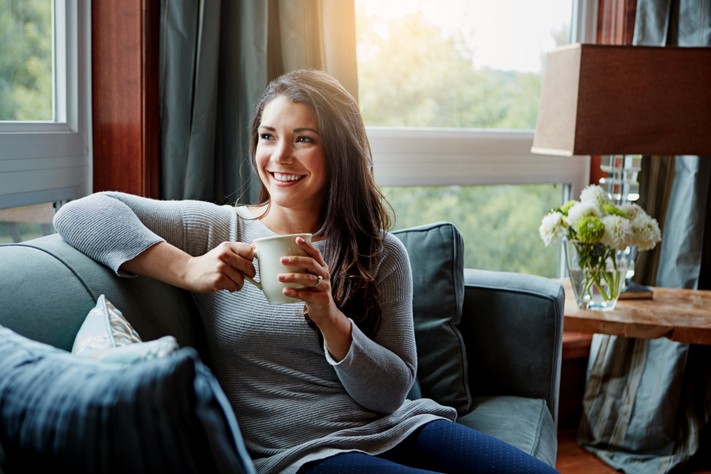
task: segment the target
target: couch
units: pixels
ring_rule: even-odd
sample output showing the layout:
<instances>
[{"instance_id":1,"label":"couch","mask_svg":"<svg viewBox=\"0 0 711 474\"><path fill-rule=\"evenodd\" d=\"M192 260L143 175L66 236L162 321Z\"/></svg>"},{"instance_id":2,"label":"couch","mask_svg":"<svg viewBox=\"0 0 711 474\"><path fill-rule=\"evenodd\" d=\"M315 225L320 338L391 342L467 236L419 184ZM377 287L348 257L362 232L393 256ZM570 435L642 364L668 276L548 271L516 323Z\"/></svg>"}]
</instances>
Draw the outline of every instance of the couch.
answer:
<instances>
[{"instance_id":1,"label":"couch","mask_svg":"<svg viewBox=\"0 0 711 474\"><path fill-rule=\"evenodd\" d=\"M235 417L209 368L210 362L201 326L190 293L147 278L120 278L65 243L56 233L20 244L0 244L0 471L57 468L101 472L253 472ZM554 466L557 448L557 421L564 297L561 283L537 276L463 268L463 242L455 226L446 221L394 232L407 247L413 271L415 328L418 353L418 375L410 397L429 397L458 409L459 421L510 443ZM101 294L119 308L144 342L172 335L181 347L168 357L127 365L81 360L71 354L74 338Z\"/></svg>"}]
</instances>

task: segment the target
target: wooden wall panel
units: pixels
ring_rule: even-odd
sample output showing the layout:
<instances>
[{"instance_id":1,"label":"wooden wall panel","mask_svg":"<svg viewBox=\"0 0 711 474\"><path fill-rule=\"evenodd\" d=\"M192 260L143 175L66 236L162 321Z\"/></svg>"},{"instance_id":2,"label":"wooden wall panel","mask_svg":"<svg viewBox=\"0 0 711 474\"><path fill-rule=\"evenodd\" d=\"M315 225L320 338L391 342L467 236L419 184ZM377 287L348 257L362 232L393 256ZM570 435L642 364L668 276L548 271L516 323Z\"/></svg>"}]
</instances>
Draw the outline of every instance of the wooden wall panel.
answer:
<instances>
[{"instance_id":1,"label":"wooden wall panel","mask_svg":"<svg viewBox=\"0 0 711 474\"><path fill-rule=\"evenodd\" d=\"M95 0L92 4L92 82L93 118L93 191L116 190L152 197L159 197L159 182L160 138L158 85L159 29L159 14L160 2L153 0Z\"/></svg>"}]
</instances>

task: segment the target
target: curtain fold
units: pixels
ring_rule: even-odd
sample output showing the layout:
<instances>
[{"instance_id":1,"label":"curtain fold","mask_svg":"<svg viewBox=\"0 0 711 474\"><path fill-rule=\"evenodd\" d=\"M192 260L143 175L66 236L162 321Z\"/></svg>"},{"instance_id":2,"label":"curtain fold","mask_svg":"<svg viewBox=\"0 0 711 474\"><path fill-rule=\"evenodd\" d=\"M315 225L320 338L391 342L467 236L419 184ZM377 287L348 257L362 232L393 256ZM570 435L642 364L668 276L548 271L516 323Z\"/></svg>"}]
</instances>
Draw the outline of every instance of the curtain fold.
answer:
<instances>
[{"instance_id":1,"label":"curtain fold","mask_svg":"<svg viewBox=\"0 0 711 474\"><path fill-rule=\"evenodd\" d=\"M287 71L306 67L324 70L335 76L357 97L357 77L355 43L355 9L353 0L273 0L261 1L237 0L161 0L160 78L161 128L161 197L165 199L198 199L220 203L251 202L259 195L259 183L248 158L249 126L254 113L254 106L268 81Z\"/></svg>"},{"instance_id":2,"label":"curtain fold","mask_svg":"<svg viewBox=\"0 0 711 474\"><path fill-rule=\"evenodd\" d=\"M616 469L629 473L665 472L696 469L710 464L711 372L711 347L683 344L664 339L646 340L600 335L593 336L578 442ZM711 171L711 157L682 156L670 157L644 157L640 186L640 204L659 221L662 228L662 242L654 251L640 253L635 270L635 280L641 283L674 288L698 288L704 255L711 252L704 231L708 229ZM638 0L634 37L634 45L665 46L711 46L711 0Z\"/></svg>"},{"instance_id":3,"label":"curtain fold","mask_svg":"<svg viewBox=\"0 0 711 474\"><path fill-rule=\"evenodd\" d=\"M194 198L213 193L212 163L207 164L201 158L207 154L213 154L216 121L217 61L219 33L219 24L221 1L192 2L162 1L161 20L160 88L161 96L161 195L166 198L176 198L183 197ZM204 28L205 24L213 24L214 28Z\"/></svg>"},{"instance_id":4,"label":"curtain fold","mask_svg":"<svg viewBox=\"0 0 711 474\"><path fill-rule=\"evenodd\" d=\"M711 159L694 156L677 156L675 162L675 177L669 201L661 244L661 252L656 286L697 289L701 270L701 263L703 250L705 222L710 210L706 208L711 174Z\"/></svg>"},{"instance_id":5,"label":"curtain fold","mask_svg":"<svg viewBox=\"0 0 711 474\"><path fill-rule=\"evenodd\" d=\"M328 72L339 80L346 89L357 99L358 95L356 59L355 54L356 49L355 8L353 0L279 0L277 19L278 23L279 41L274 51L281 59L280 69L273 72L275 76L285 72L305 67L320 69Z\"/></svg>"},{"instance_id":6,"label":"curtain fold","mask_svg":"<svg viewBox=\"0 0 711 474\"><path fill-rule=\"evenodd\" d=\"M652 159L648 158L642 160L639 176L639 183L640 195L638 204L663 225L666 219L674 178L674 156L656 156ZM644 285L650 285L656 282L659 264L659 258L662 246L658 245L654 249L638 253L635 262L634 281Z\"/></svg>"}]
</instances>

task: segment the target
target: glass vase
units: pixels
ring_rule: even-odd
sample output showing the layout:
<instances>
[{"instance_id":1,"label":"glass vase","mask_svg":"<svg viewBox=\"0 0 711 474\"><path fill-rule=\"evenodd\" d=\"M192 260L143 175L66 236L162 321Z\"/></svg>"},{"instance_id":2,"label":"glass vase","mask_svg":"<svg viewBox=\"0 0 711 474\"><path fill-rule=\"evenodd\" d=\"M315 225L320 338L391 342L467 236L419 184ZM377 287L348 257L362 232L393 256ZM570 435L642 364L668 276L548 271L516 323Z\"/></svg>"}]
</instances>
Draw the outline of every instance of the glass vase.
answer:
<instances>
[{"instance_id":1,"label":"glass vase","mask_svg":"<svg viewBox=\"0 0 711 474\"><path fill-rule=\"evenodd\" d=\"M625 285L627 271L631 266L633 255L632 249L628 247L622 250L616 250L601 244L589 244L571 240L565 240L564 244L567 268L572 288L579 308L600 311L608 311L614 308L621 292Z\"/></svg>"}]
</instances>

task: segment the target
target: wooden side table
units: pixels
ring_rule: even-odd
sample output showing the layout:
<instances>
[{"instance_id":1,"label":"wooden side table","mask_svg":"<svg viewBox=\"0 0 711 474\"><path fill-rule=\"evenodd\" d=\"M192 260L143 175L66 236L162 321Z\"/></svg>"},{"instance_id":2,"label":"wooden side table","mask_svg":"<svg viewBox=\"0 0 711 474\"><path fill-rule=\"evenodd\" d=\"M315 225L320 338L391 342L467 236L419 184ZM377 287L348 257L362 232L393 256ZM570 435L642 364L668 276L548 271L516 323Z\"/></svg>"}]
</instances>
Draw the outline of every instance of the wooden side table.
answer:
<instances>
[{"instance_id":1,"label":"wooden side table","mask_svg":"<svg viewBox=\"0 0 711 474\"><path fill-rule=\"evenodd\" d=\"M578 308L569 280L565 280L564 285L566 293L564 327L566 331L604 334L646 339L665 337L678 342L711 345L711 291L652 287L655 297L650 300L619 300L612 311L591 311Z\"/></svg>"},{"instance_id":2,"label":"wooden side table","mask_svg":"<svg viewBox=\"0 0 711 474\"><path fill-rule=\"evenodd\" d=\"M708 407L702 401L707 399L710 388L705 384L710 371L708 363L711 347L711 291L653 287L653 300L619 300L612 311L579 310L569 281L563 281L566 294L564 325L566 331L618 336L623 336L628 339L614 340L603 338L589 361L584 388L584 400L578 440L586 450L592 445L599 456L623 453L642 456L663 455L658 446L670 442L667 433L674 433L674 443L684 446L699 442L698 452L708 452L708 441L703 441L692 431L676 430L676 423L686 423L702 431L708 426ZM676 410L685 420L670 421L664 414L669 400L675 400ZM686 352L676 352L676 344L666 341L651 343L649 339L666 338L679 343L691 344ZM636 424L634 430L630 415L633 411ZM612 457L608 457L611 466L615 466Z\"/></svg>"}]
</instances>

